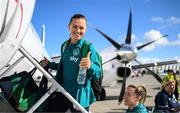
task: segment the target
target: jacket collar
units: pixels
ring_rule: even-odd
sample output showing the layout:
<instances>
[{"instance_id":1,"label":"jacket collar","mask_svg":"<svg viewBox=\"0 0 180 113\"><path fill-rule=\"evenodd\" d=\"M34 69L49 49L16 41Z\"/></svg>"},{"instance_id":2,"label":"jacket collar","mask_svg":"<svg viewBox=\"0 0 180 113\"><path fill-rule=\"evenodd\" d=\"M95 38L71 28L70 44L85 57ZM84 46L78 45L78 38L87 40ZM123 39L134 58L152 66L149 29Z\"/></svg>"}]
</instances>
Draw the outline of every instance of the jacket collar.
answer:
<instances>
[{"instance_id":1,"label":"jacket collar","mask_svg":"<svg viewBox=\"0 0 180 113\"><path fill-rule=\"evenodd\" d=\"M81 48L85 40L83 36L76 44L70 44L70 38L68 41L68 46L72 45L76 47Z\"/></svg>"}]
</instances>

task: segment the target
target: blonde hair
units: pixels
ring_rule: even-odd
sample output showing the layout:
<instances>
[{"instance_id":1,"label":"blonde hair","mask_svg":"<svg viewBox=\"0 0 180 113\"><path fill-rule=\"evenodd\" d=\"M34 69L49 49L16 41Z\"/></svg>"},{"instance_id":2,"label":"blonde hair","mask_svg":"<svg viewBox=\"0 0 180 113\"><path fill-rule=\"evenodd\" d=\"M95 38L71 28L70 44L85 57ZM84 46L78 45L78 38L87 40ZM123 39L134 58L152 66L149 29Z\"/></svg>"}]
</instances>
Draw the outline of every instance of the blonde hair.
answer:
<instances>
[{"instance_id":1,"label":"blonde hair","mask_svg":"<svg viewBox=\"0 0 180 113\"><path fill-rule=\"evenodd\" d=\"M162 83L161 90L165 88L170 82L175 82L176 84L176 79L175 81L176 77L175 79L174 75L167 75L163 78Z\"/></svg>"},{"instance_id":2,"label":"blonde hair","mask_svg":"<svg viewBox=\"0 0 180 113\"><path fill-rule=\"evenodd\" d=\"M139 101L140 103L144 103L146 99L147 93L146 88L142 85L137 86L133 85L132 85L127 86L135 89L135 91L134 92L137 97L141 97Z\"/></svg>"}]
</instances>

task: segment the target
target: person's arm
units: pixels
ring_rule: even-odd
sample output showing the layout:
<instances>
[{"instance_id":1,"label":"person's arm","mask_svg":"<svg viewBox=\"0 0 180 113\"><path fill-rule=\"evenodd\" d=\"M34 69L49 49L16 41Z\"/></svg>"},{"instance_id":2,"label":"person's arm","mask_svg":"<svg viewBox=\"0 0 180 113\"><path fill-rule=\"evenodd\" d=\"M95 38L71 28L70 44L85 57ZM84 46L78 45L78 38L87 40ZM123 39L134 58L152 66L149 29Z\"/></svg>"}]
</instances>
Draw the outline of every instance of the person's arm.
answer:
<instances>
[{"instance_id":1,"label":"person's arm","mask_svg":"<svg viewBox=\"0 0 180 113\"><path fill-rule=\"evenodd\" d=\"M170 109L174 112L179 112L180 110L180 105L177 101L178 106L175 108Z\"/></svg>"},{"instance_id":2,"label":"person's arm","mask_svg":"<svg viewBox=\"0 0 180 113\"><path fill-rule=\"evenodd\" d=\"M52 62L48 62L47 66L51 69L56 70L57 70L59 63Z\"/></svg>"},{"instance_id":3,"label":"person's arm","mask_svg":"<svg viewBox=\"0 0 180 113\"><path fill-rule=\"evenodd\" d=\"M180 110L180 106L176 108L175 108L170 109L174 112L179 112Z\"/></svg>"},{"instance_id":4,"label":"person's arm","mask_svg":"<svg viewBox=\"0 0 180 113\"><path fill-rule=\"evenodd\" d=\"M98 55L97 57L96 51L92 44L91 44L89 48L91 52L90 59L91 63L90 67L87 72L88 72L88 76L89 74L91 78L95 80L98 80L101 74L101 72L100 65L101 65L98 59Z\"/></svg>"},{"instance_id":5,"label":"person's arm","mask_svg":"<svg viewBox=\"0 0 180 113\"><path fill-rule=\"evenodd\" d=\"M180 110L180 104L177 100L176 102L176 107L171 109L173 112L179 112ZM175 104L175 103L174 102L174 104Z\"/></svg>"},{"instance_id":6,"label":"person's arm","mask_svg":"<svg viewBox=\"0 0 180 113\"><path fill-rule=\"evenodd\" d=\"M45 59L40 62L40 63L42 67L49 69L49 68L55 70L57 70L58 66L59 63L51 62L47 60L49 59Z\"/></svg>"}]
</instances>

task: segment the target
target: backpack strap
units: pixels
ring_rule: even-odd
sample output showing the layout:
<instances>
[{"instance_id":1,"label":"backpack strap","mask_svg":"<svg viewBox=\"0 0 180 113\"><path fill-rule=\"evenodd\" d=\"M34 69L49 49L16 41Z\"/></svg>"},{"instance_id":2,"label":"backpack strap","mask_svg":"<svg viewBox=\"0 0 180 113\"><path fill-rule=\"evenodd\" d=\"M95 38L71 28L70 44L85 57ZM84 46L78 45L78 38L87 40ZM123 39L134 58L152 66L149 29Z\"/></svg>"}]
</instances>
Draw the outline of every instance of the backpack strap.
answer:
<instances>
[{"instance_id":1,"label":"backpack strap","mask_svg":"<svg viewBox=\"0 0 180 113\"><path fill-rule=\"evenodd\" d=\"M64 53L65 49L68 45L69 44L69 40L65 41L62 45L61 50L61 57L63 53Z\"/></svg>"},{"instance_id":2,"label":"backpack strap","mask_svg":"<svg viewBox=\"0 0 180 113\"><path fill-rule=\"evenodd\" d=\"M89 48L89 47L92 43L89 42L85 40L82 47L82 52L81 52L82 54L82 58L87 56L88 52L90 51ZM103 77L103 71L102 62L102 58L100 54L96 51L97 56L99 61L100 61L100 65L101 73L100 79L104 78Z\"/></svg>"},{"instance_id":3,"label":"backpack strap","mask_svg":"<svg viewBox=\"0 0 180 113\"><path fill-rule=\"evenodd\" d=\"M85 40L82 46L82 58L86 57L89 51L89 47L91 43Z\"/></svg>"}]
</instances>

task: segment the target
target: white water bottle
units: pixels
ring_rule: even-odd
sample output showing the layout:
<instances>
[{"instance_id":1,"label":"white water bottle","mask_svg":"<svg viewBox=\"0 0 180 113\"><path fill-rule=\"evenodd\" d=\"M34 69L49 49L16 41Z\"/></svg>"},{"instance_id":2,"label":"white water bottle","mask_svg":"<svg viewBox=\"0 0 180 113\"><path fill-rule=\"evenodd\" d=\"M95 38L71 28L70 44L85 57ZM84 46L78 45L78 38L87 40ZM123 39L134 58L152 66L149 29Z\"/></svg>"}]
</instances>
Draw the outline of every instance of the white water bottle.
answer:
<instances>
[{"instance_id":1,"label":"white water bottle","mask_svg":"<svg viewBox=\"0 0 180 113\"><path fill-rule=\"evenodd\" d=\"M80 84L84 84L86 79L86 75L87 69L85 68L79 67L79 71L77 79L77 83Z\"/></svg>"}]
</instances>

